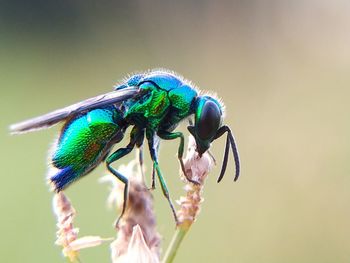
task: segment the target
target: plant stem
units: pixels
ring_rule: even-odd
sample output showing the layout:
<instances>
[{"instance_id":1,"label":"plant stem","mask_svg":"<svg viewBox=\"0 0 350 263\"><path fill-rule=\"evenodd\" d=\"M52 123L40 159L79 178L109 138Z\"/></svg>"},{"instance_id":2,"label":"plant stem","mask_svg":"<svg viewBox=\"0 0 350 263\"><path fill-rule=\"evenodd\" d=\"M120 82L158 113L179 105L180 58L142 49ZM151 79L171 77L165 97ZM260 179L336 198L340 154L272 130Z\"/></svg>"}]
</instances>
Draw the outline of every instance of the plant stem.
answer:
<instances>
[{"instance_id":1,"label":"plant stem","mask_svg":"<svg viewBox=\"0 0 350 263\"><path fill-rule=\"evenodd\" d=\"M182 241L186 234L190 228L191 224L183 224L178 226L170 244L169 245L162 262L165 263L172 263L174 259Z\"/></svg>"}]
</instances>

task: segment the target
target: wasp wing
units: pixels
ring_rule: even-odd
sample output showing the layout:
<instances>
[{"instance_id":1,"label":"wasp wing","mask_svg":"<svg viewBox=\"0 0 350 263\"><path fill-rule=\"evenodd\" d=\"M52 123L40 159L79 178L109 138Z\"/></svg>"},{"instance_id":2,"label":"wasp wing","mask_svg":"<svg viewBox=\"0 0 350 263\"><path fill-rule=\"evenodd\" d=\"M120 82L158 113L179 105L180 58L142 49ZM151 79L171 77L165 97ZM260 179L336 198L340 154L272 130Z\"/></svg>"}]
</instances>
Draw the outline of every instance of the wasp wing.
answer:
<instances>
[{"instance_id":1,"label":"wasp wing","mask_svg":"<svg viewBox=\"0 0 350 263\"><path fill-rule=\"evenodd\" d=\"M12 134L28 132L30 131L47 128L75 114L88 110L105 106L117 104L134 97L140 94L140 90L138 86L128 87L123 89L117 90L88 99L66 107L61 109L56 110L41 116L40 116L14 124L9 127L10 131Z\"/></svg>"}]
</instances>

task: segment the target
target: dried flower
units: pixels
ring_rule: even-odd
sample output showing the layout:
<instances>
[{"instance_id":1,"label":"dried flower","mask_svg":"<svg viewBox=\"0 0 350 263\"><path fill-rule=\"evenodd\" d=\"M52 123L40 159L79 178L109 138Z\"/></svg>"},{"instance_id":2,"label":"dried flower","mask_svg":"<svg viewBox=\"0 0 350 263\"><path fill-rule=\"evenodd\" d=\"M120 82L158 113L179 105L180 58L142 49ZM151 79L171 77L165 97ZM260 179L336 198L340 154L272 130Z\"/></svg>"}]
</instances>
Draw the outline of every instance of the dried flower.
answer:
<instances>
[{"instance_id":1,"label":"dried flower","mask_svg":"<svg viewBox=\"0 0 350 263\"><path fill-rule=\"evenodd\" d=\"M181 198L176 202L180 205L180 209L178 212L179 225L186 224L184 225L192 224L195 220L200 210L200 204L203 200L202 195L203 188L205 180L209 172L214 165L214 161L210 154L206 152L200 158L196 148L196 144L193 136L189 136L189 140L188 151L186 157L184 161L185 171L188 177L200 183L201 184L195 185L187 181L182 173L182 177L186 184L184 188L186 192L186 196Z\"/></svg>"},{"instance_id":2,"label":"dried flower","mask_svg":"<svg viewBox=\"0 0 350 263\"><path fill-rule=\"evenodd\" d=\"M129 182L129 195L125 213L119 221L117 239L111 244L112 258L112 263L131 262L150 262L155 263L159 262L160 248L160 236L156 229L156 224L155 215L153 209L153 198L151 193L147 188L143 180L142 174L136 171L136 161L132 161L127 165L122 165L118 170L123 174L127 175ZM103 181L108 181L112 183L113 187L108 198L109 205L115 204L120 210L123 204L123 195L124 185L112 175L108 175L103 178Z\"/></svg>"},{"instance_id":3,"label":"dried flower","mask_svg":"<svg viewBox=\"0 0 350 263\"><path fill-rule=\"evenodd\" d=\"M177 214L179 222L175 233L162 262L167 263L171 263L174 259L182 241L193 223L196 219L197 216L200 211L200 205L203 200L202 193L205 180L209 172L215 163L215 161L211 155L207 152L200 157L196 149L196 145L194 137L189 135L188 151L184 163L185 171L187 177L200 183L196 185L189 183L180 169L180 173L182 178L186 184L184 188L186 192L186 196L180 198L177 202L180 206L180 208Z\"/></svg>"},{"instance_id":4,"label":"dried flower","mask_svg":"<svg viewBox=\"0 0 350 263\"><path fill-rule=\"evenodd\" d=\"M72 205L70 201L62 191L54 195L53 202L53 206L54 212L57 217L57 225L58 229L57 233L57 239L55 244L63 247L62 251L64 256L70 258L68 259L72 262L78 259L78 252L80 249L98 246L104 241L107 241L111 239L104 239L98 236L88 236L80 238L77 238L78 236L79 229L73 227L73 222L76 212Z\"/></svg>"},{"instance_id":5,"label":"dried flower","mask_svg":"<svg viewBox=\"0 0 350 263\"><path fill-rule=\"evenodd\" d=\"M139 225L135 225L133 228L132 234L128 244L128 247L126 252L117 256L118 255L114 255L113 263L131 263L129 262L138 263L159 263L159 254L152 252L146 243L143 233ZM111 248L116 248L119 244L118 240L117 240L111 244Z\"/></svg>"}]
</instances>

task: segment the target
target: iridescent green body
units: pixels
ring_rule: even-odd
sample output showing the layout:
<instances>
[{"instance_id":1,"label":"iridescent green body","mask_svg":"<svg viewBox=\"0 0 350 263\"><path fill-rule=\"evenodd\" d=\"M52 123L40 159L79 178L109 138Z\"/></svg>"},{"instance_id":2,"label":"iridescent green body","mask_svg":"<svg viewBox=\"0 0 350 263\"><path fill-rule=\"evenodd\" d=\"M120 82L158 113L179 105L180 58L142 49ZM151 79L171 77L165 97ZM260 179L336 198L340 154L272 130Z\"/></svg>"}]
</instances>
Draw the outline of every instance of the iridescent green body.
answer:
<instances>
[{"instance_id":1,"label":"iridescent green body","mask_svg":"<svg viewBox=\"0 0 350 263\"><path fill-rule=\"evenodd\" d=\"M198 94L196 90L188 84L173 75L162 72L154 72L139 80L137 84L141 89L147 91L146 95L142 99L132 100L125 103L127 106L127 111L125 117L128 120L132 123L136 121L136 125L146 127L150 129L156 130L160 129L170 131L174 129L178 125L180 121L192 114L194 109L193 104ZM130 85L135 85L135 82L133 80L126 82ZM142 118L140 121L138 117Z\"/></svg>"},{"instance_id":2,"label":"iridescent green body","mask_svg":"<svg viewBox=\"0 0 350 263\"><path fill-rule=\"evenodd\" d=\"M171 74L162 72L154 72L151 74L139 75L139 78L132 77L123 85L115 89L122 89L129 86L137 86L144 91L142 96L125 101L121 107L117 108L113 106L101 109L95 109L75 116L67 121L55 146L52 157L52 165L60 170L55 170L55 174L50 172L50 179L54 184L55 189L59 191L65 188L72 182L80 178L96 167L106 156L110 151L111 147L122 139L125 129L130 125L134 126L134 132L138 136L142 136L146 134L148 140L153 140L153 138L159 131L164 132L171 132L179 123L183 119L193 113L192 109L194 100L197 96L197 92L186 83Z\"/></svg>"},{"instance_id":3,"label":"iridescent green body","mask_svg":"<svg viewBox=\"0 0 350 263\"><path fill-rule=\"evenodd\" d=\"M112 145L120 141L123 137L123 130L119 123L123 114L114 107L109 107L102 109L96 109L76 116L67 122L62 129L61 135L55 145L52 157L52 165L60 170L55 175L51 175L51 179L55 184L55 189L60 190L67 186L67 184L78 179L82 176L86 174L98 165L107 155ZM68 179L68 181L62 179Z\"/></svg>"},{"instance_id":4,"label":"iridescent green body","mask_svg":"<svg viewBox=\"0 0 350 263\"><path fill-rule=\"evenodd\" d=\"M226 145L222 169L218 181L222 179L226 169L230 146L233 152L236 164L236 181L240 170L238 153L232 133L228 126L222 126L223 113L222 106L219 101L210 96L200 96L192 84L176 74L165 70L154 70L140 74L135 74L116 87L115 91L98 96L11 126L13 132L24 132L49 127L61 121L65 121L61 134L55 143L50 157L52 168L49 172L49 178L55 191L59 192L91 171L104 160L108 170L125 184L124 193L124 203L121 217L124 213L128 196L128 178L110 165L129 153L136 147L141 148L146 138L153 164L152 181L152 188L155 188L155 174L157 174L162 190L170 205L176 221L177 217L168 192L164 177L162 175L158 162L159 139L166 140L180 139L177 155L183 172L187 179L194 184L198 183L187 176L182 159L184 151L184 135L180 132L173 132L178 123L194 114L194 125L191 120L187 130L195 137L198 152L200 156L208 150L212 141L227 133ZM112 152L111 150L114 145L121 141L126 130L130 126L132 127L129 143L124 147ZM140 153L140 163L142 166L143 158Z\"/></svg>"}]
</instances>

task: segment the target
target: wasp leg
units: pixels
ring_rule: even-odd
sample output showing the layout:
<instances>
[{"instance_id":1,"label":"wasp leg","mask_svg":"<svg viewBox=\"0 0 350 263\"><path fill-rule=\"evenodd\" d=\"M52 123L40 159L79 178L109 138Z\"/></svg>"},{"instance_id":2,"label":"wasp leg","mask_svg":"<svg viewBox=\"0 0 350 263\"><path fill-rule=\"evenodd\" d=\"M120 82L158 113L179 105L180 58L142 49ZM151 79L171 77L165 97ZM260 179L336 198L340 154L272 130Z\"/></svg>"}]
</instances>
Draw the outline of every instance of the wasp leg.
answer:
<instances>
[{"instance_id":1,"label":"wasp leg","mask_svg":"<svg viewBox=\"0 0 350 263\"><path fill-rule=\"evenodd\" d=\"M117 150L113 153L107 157L106 161L107 169L122 182L124 183L123 204L122 211L118 219L115 224L116 226L117 227L121 218L122 218L125 212L128 199L128 194L129 182L127 178L111 166L111 164L126 155L130 153L133 149L139 136L138 130L134 127L131 133L131 138L129 143L125 148L121 148Z\"/></svg>"},{"instance_id":2,"label":"wasp leg","mask_svg":"<svg viewBox=\"0 0 350 263\"><path fill-rule=\"evenodd\" d=\"M154 190L156 189L155 180L155 172L156 170L154 165L153 165L152 169L151 182L152 180L151 184L151 188L148 189L150 190Z\"/></svg>"},{"instance_id":3,"label":"wasp leg","mask_svg":"<svg viewBox=\"0 0 350 263\"><path fill-rule=\"evenodd\" d=\"M144 181L145 181L144 168L144 159L143 150L143 146L142 144L139 148L138 146L138 156L139 162L140 172L142 176L143 180Z\"/></svg>"},{"instance_id":4,"label":"wasp leg","mask_svg":"<svg viewBox=\"0 0 350 263\"><path fill-rule=\"evenodd\" d=\"M155 166L153 164L152 171L152 184L150 190L155 190L156 188L155 174L156 172ZM157 143L155 147L154 147L156 152L156 156L158 156L158 155L160 144L158 140Z\"/></svg>"},{"instance_id":5,"label":"wasp leg","mask_svg":"<svg viewBox=\"0 0 350 263\"><path fill-rule=\"evenodd\" d=\"M141 130L140 133L139 137L137 139L136 145L138 148L138 156L140 168L141 173L143 180L143 182L146 182L144 170L144 157L143 148L144 134L144 130ZM155 189L154 176L154 170L153 168L152 175L152 187L148 189L150 190L154 190Z\"/></svg>"},{"instance_id":6,"label":"wasp leg","mask_svg":"<svg viewBox=\"0 0 350 263\"><path fill-rule=\"evenodd\" d=\"M175 209L171 200L170 197L165 180L162 175L160 168L157 161L154 161L154 167L157 172L158 178L159 179L163 194L166 198L167 199L173 214L176 224L177 226L179 222L177 216Z\"/></svg>"},{"instance_id":7,"label":"wasp leg","mask_svg":"<svg viewBox=\"0 0 350 263\"><path fill-rule=\"evenodd\" d=\"M212 159L214 163L215 167L217 163L215 158L213 154L210 150L207 150L207 151L209 155Z\"/></svg>"},{"instance_id":8,"label":"wasp leg","mask_svg":"<svg viewBox=\"0 0 350 263\"><path fill-rule=\"evenodd\" d=\"M108 170L122 182L124 183L123 204L122 211L120 215L115 224L117 227L118 225L120 220L123 216L125 212L128 198L128 190L129 182L127 178L112 167L111 168L111 163L119 159L127 154L131 152L132 148L131 148L125 147L127 148L121 148L119 149L108 157L106 161L107 167Z\"/></svg>"},{"instance_id":9,"label":"wasp leg","mask_svg":"<svg viewBox=\"0 0 350 263\"><path fill-rule=\"evenodd\" d=\"M158 179L159 179L163 194L166 198L167 199L172 211L176 223L178 226L178 219L172 202L170 198L170 196L165 180L162 175L158 162L157 152L158 150L158 144L157 146L153 145L155 144L154 139L154 135L153 135L148 138L149 150L150 150L151 158L153 162L153 168L157 173Z\"/></svg>"},{"instance_id":10,"label":"wasp leg","mask_svg":"<svg viewBox=\"0 0 350 263\"><path fill-rule=\"evenodd\" d=\"M138 154L139 163L140 167L140 171L144 182L146 182L144 171L144 158L143 149L143 145L142 145L137 149L139 149ZM152 174L151 179L152 180L151 184L152 184L150 188L147 189L150 190L154 190L155 188L155 170L153 166L152 170Z\"/></svg>"},{"instance_id":11,"label":"wasp leg","mask_svg":"<svg viewBox=\"0 0 350 263\"><path fill-rule=\"evenodd\" d=\"M193 180L187 176L187 173L186 173L183 161L184 145L184 138L183 133L179 132L169 133L171 132L163 131L158 131L158 135L161 139L168 140L172 140L178 138L180 138L180 144L178 150L178 157L182 171L188 181L192 183L197 185L200 184L198 181Z\"/></svg>"}]
</instances>

